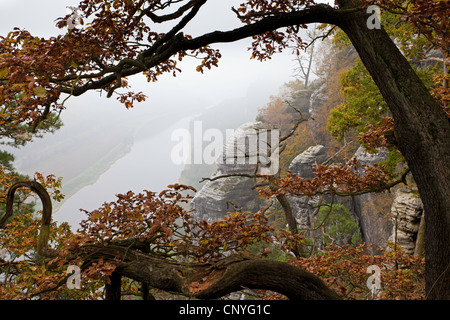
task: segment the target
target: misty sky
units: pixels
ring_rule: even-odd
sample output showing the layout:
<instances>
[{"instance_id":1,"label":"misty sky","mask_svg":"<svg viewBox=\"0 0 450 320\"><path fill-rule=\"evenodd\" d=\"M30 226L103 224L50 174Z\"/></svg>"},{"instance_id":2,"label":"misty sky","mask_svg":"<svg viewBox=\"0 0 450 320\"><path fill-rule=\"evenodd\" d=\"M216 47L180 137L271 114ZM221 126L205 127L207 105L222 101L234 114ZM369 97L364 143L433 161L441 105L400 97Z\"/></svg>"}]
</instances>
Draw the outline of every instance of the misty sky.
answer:
<instances>
[{"instance_id":1,"label":"misty sky","mask_svg":"<svg viewBox=\"0 0 450 320\"><path fill-rule=\"evenodd\" d=\"M219 67L210 71L206 70L203 75L195 71L195 66L199 63L192 59L181 64L183 72L174 78L170 75L165 75L155 84L147 84L143 77L137 76L131 79L131 83L137 91L144 91L149 97L148 103L154 101L159 104L167 100L167 96L174 96L174 93L190 93L193 99L200 97L208 99L213 103L228 98L231 91L236 96L245 95L248 90L256 90L259 86L264 97L268 95L264 93L277 93L277 87L287 80L292 76L295 63L289 54L278 54L272 60L262 63L258 61L250 60L250 53L247 49L251 40L247 39L236 43L214 45L215 48L221 48L223 57L219 63ZM68 13L67 6L76 5L78 0L0 0L0 35L5 36L15 27L27 29L34 35L46 38L65 31L55 27L55 19ZM185 32L194 35L217 30L226 30L241 26L231 9L232 5L236 6L241 2L234 0L210 0L201 10L196 18L188 26ZM176 107L178 103L170 103L170 107Z\"/></svg>"},{"instance_id":2,"label":"misty sky","mask_svg":"<svg viewBox=\"0 0 450 320\"><path fill-rule=\"evenodd\" d=\"M62 112L61 117L66 126L76 126L81 121L85 122L91 119L100 119L107 116L132 118L160 112L164 110L184 110L191 108L194 114L196 108L214 105L231 98L252 96L254 100L249 108L253 110L262 107L268 102L270 95L277 95L283 83L294 79L293 75L296 64L289 52L274 55L272 59L264 62L250 60L250 53L248 49L251 40L247 39L233 43L213 45L221 50L222 58L219 62L219 67L211 70L206 69L204 74L194 71L198 62L194 59L185 59L180 65L183 71L175 78L168 74L162 75L156 83L147 83L143 75L135 75L128 80L134 92L142 91L148 98L144 103L136 103L134 110L127 110L114 98L107 99L105 93L101 96L96 92L88 92L82 96L70 98L65 105L67 109ZM46 38L65 32L67 30L55 28L55 20L59 17L64 16L71 11L66 7L78 5L78 0L0 0L0 35L5 36L15 27L28 30L33 35ZM211 0L201 9L196 18L187 26L186 33L196 35L217 30L229 30L242 25L231 10L231 6L238 6L241 0Z\"/></svg>"}]
</instances>

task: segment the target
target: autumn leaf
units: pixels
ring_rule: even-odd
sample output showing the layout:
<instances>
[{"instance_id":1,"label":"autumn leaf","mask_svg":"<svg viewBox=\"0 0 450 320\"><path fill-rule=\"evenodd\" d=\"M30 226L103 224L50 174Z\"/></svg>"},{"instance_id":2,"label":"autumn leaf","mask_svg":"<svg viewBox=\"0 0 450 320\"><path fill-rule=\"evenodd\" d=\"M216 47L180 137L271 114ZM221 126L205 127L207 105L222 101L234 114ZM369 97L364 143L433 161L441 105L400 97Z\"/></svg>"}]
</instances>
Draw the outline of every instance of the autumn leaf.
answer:
<instances>
[{"instance_id":1,"label":"autumn leaf","mask_svg":"<svg viewBox=\"0 0 450 320\"><path fill-rule=\"evenodd\" d=\"M7 76L9 72L9 69L7 67L3 67L5 68L0 69L0 78L3 78Z\"/></svg>"},{"instance_id":2,"label":"autumn leaf","mask_svg":"<svg viewBox=\"0 0 450 320\"><path fill-rule=\"evenodd\" d=\"M34 88L33 90L35 94L36 95L41 98L45 97L47 92L45 88L39 87L38 88Z\"/></svg>"}]
</instances>

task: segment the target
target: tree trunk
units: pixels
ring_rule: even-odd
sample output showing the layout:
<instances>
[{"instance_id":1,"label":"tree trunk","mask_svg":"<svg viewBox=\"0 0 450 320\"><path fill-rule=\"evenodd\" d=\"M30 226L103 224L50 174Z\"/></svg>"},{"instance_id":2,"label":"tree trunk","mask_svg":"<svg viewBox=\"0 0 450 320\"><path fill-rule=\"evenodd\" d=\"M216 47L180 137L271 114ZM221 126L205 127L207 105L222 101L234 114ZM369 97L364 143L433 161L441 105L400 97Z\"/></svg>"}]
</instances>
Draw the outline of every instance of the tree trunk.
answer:
<instances>
[{"instance_id":1,"label":"tree trunk","mask_svg":"<svg viewBox=\"0 0 450 320\"><path fill-rule=\"evenodd\" d=\"M282 207L288 225L289 231L293 234L297 234L298 232L298 228L297 223L290 204L285 194L280 194L276 196L276 197ZM305 256L303 248L299 245L296 244L294 248L293 247L293 252L296 257L301 257Z\"/></svg>"},{"instance_id":2,"label":"tree trunk","mask_svg":"<svg viewBox=\"0 0 450 320\"><path fill-rule=\"evenodd\" d=\"M121 300L121 281L122 277L121 273L113 272L109 279L110 280L105 283L105 299L108 300Z\"/></svg>"},{"instance_id":3,"label":"tree trunk","mask_svg":"<svg viewBox=\"0 0 450 320\"><path fill-rule=\"evenodd\" d=\"M425 254L426 264L426 299L450 299L450 195L450 123L443 110L431 96L428 91L399 50L383 29L368 29L367 24L368 15L363 11L346 14L342 14L337 24L344 30L352 42L365 66L372 76L393 115L395 122L394 133L399 150L405 158L416 182L424 205L424 210L427 214Z\"/></svg>"}]
</instances>

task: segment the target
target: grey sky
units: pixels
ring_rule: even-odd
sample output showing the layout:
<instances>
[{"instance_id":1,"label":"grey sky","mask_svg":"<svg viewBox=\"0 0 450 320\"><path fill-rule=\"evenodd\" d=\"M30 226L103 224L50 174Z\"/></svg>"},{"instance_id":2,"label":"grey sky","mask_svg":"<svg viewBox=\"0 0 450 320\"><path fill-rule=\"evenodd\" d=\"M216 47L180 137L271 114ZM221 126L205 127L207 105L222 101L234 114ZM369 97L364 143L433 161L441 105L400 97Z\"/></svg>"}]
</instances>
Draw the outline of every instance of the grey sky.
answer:
<instances>
[{"instance_id":1,"label":"grey sky","mask_svg":"<svg viewBox=\"0 0 450 320\"><path fill-rule=\"evenodd\" d=\"M86 125L88 121L107 121L113 117L136 118L153 114L166 110L177 110L191 108L193 113L197 112L196 108L205 107L220 103L228 99L252 96L252 102L249 108L253 110L262 107L268 102L270 95L277 95L282 84L293 79L292 75L295 64L289 52L274 55L272 59L264 62L250 60L249 44L251 40L247 39L234 43L214 45L215 48L220 48L223 56L219 63L219 67L208 70L203 74L195 71L195 66L199 63L194 59L187 59L180 64L183 72L175 78L168 74L161 76L156 83L147 83L142 75L132 76L129 81L134 91L141 91L149 97L144 103L136 103L134 110L126 110L115 98L107 99L104 94L100 97L97 92L90 92L80 97L73 97L66 102L67 109L63 111L61 117L66 127L77 126L81 122ZM15 27L27 29L34 35L46 38L65 32L55 27L55 19L70 12L67 6L76 6L79 2L75 0L0 0L0 35L5 36ZM187 32L195 35L216 30L228 30L241 25L231 10L231 6L237 6L242 0L209 0L188 27Z\"/></svg>"},{"instance_id":2,"label":"grey sky","mask_svg":"<svg viewBox=\"0 0 450 320\"><path fill-rule=\"evenodd\" d=\"M250 87L261 86L264 92L276 93L279 85L290 77L294 63L288 54L276 55L271 61L261 62L249 60L251 54L247 50L250 40L244 40L237 43L215 45L222 49L223 57L219 63L219 67L201 74L195 71L196 61L187 61L183 63L184 67L181 75L174 79L170 76L162 77L158 84L147 84L141 81L142 77L135 77L131 82L146 94L160 97L167 96L167 92L173 95L174 85L179 90L212 97L211 101L229 97L230 92L240 95L245 94ZM67 6L77 4L77 0L0 0L0 34L4 36L15 27L24 28L28 30L34 35L47 38L64 31L55 27L55 19L67 13ZM187 31L194 35L219 29L226 30L240 25L231 9L232 5L238 5L241 1L231 0L211 0L200 12L194 21L188 26Z\"/></svg>"}]
</instances>

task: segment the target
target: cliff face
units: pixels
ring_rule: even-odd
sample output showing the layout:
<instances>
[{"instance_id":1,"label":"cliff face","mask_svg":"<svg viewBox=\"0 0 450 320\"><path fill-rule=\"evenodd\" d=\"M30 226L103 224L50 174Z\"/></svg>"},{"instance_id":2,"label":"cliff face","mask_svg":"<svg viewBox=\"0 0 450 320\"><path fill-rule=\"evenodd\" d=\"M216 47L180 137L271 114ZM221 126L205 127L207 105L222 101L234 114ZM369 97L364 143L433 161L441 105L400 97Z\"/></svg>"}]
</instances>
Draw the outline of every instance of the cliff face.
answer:
<instances>
[{"instance_id":1,"label":"cliff face","mask_svg":"<svg viewBox=\"0 0 450 320\"><path fill-rule=\"evenodd\" d=\"M392 205L391 211L393 216L393 225L389 239L390 241L398 243L407 253L411 254L415 252L416 244L420 223L423 213L423 204L417 193L417 191L406 187L402 187L396 190L396 195Z\"/></svg>"},{"instance_id":2,"label":"cliff face","mask_svg":"<svg viewBox=\"0 0 450 320\"><path fill-rule=\"evenodd\" d=\"M313 178L314 174L315 166L318 163L322 163L327 160L326 148L322 145L315 145L317 146L312 146L294 158L289 167L289 171L298 176L307 179ZM310 198L306 196L296 196L290 195L288 198L290 204L299 228L310 229L313 225L313 219L312 215L314 211L313 206L317 204L319 200L319 197Z\"/></svg>"},{"instance_id":3,"label":"cliff face","mask_svg":"<svg viewBox=\"0 0 450 320\"><path fill-rule=\"evenodd\" d=\"M396 242L408 253L414 253L421 219L423 212L423 206L417 192L409 187L400 187L393 193L371 193L350 197L337 197L335 203L342 204L351 212L353 217L359 224L363 242L373 245L371 250L374 254L378 248L385 248L388 241ZM318 145L311 147L296 157L290 165L289 170L300 177L308 179L312 178L315 164L324 162L327 157L324 146ZM304 228L309 228L313 226L313 205L318 204L318 197L311 199L304 197L290 196L289 200L299 227ZM387 150L381 150L376 154L370 154L364 151L364 147L360 147L354 155L361 163L371 166L385 159L387 155ZM325 198L323 203L327 203L330 199Z\"/></svg>"},{"instance_id":4,"label":"cliff face","mask_svg":"<svg viewBox=\"0 0 450 320\"><path fill-rule=\"evenodd\" d=\"M363 241L368 244L374 244L373 249L374 251L379 248L384 248L391 234L392 228L392 224L390 212L394 196L393 194L384 192L385 193L369 193L352 197L352 203L353 211L358 220L360 227ZM362 164L371 166L385 159L387 155L387 150L381 150L376 154L372 154L365 152L363 147L360 147L354 155Z\"/></svg>"},{"instance_id":5,"label":"cliff face","mask_svg":"<svg viewBox=\"0 0 450 320\"><path fill-rule=\"evenodd\" d=\"M317 163L321 164L327 160L327 155L325 147L322 145L310 146L307 150L306 150L295 157L291 163L289 167L289 171L298 176L308 179L313 178L314 174L315 166Z\"/></svg>"},{"instance_id":6,"label":"cliff face","mask_svg":"<svg viewBox=\"0 0 450 320\"><path fill-rule=\"evenodd\" d=\"M309 102L309 114L314 117L316 115L316 111L326 100L328 98L326 94L326 90L327 88L326 83L323 83L320 87L311 94Z\"/></svg>"}]
</instances>

